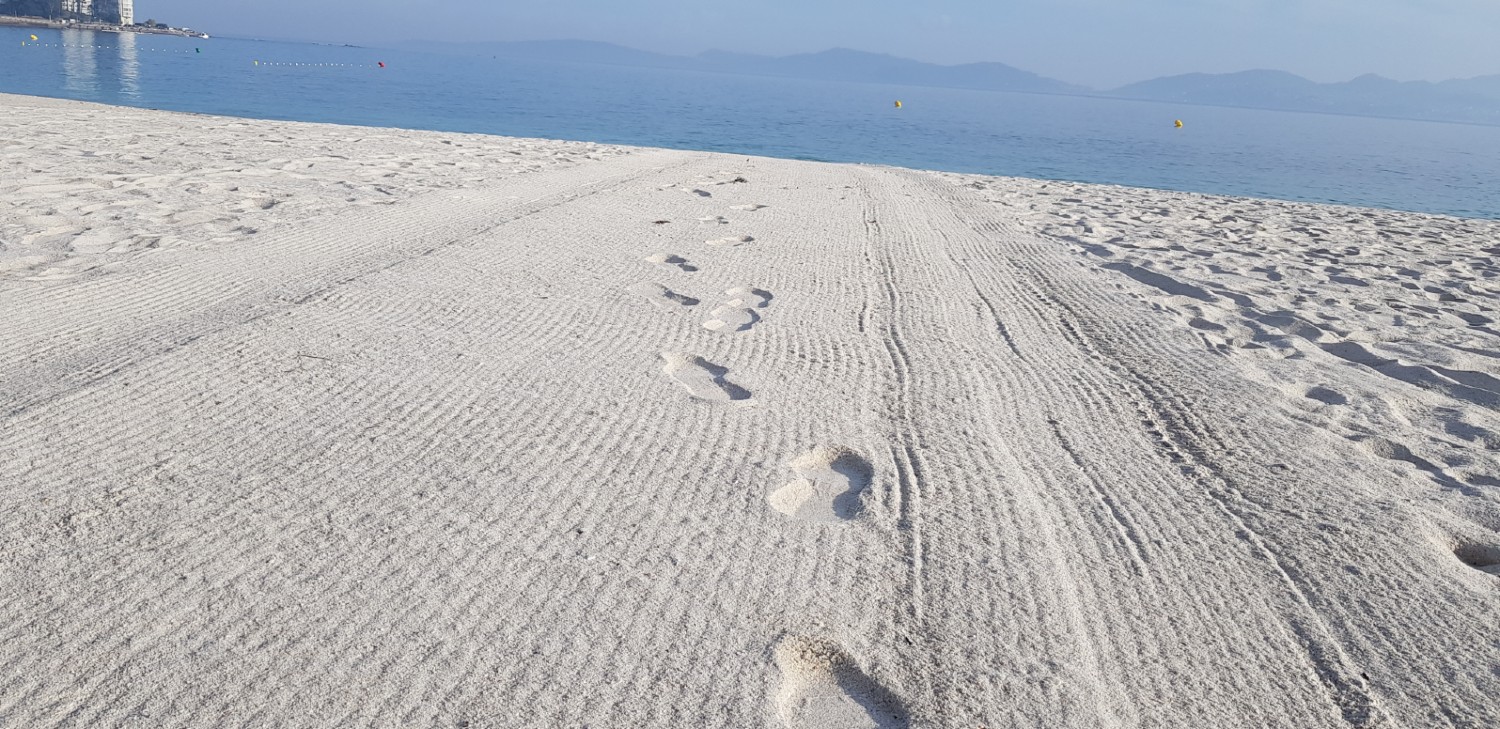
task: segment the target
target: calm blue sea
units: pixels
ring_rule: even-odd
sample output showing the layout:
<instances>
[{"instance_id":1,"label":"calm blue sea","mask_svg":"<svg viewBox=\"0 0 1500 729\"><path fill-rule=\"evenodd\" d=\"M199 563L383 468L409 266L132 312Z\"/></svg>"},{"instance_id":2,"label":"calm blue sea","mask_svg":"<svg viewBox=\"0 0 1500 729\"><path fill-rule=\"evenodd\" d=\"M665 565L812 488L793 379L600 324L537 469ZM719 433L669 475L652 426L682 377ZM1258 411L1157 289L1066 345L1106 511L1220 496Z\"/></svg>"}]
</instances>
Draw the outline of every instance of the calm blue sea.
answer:
<instances>
[{"instance_id":1,"label":"calm blue sea","mask_svg":"<svg viewBox=\"0 0 1500 729\"><path fill-rule=\"evenodd\" d=\"M822 82L578 64L543 64L356 48L224 39L203 40L72 31L38 31L41 45L21 45L32 31L0 27L0 91L134 106L241 116L581 140L1068 180L1380 207L1500 219L1500 127L1491 127L1038 95Z\"/></svg>"}]
</instances>

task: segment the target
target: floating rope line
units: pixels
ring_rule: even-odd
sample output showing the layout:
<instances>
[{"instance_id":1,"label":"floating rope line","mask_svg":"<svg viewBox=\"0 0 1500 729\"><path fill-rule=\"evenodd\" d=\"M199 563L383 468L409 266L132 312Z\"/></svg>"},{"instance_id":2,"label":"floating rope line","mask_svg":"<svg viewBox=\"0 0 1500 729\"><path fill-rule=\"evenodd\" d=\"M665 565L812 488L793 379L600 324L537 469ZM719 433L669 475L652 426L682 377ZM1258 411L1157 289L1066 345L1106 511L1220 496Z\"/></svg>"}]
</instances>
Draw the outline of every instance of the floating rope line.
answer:
<instances>
[{"instance_id":1,"label":"floating rope line","mask_svg":"<svg viewBox=\"0 0 1500 729\"><path fill-rule=\"evenodd\" d=\"M257 67L290 67L368 69L383 69L388 68L384 62L378 62L374 64L324 63L309 63L266 61L254 60L253 65Z\"/></svg>"},{"instance_id":2,"label":"floating rope line","mask_svg":"<svg viewBox=\"0 0 1500 729\"><path fill-rule=\"evenodd\" d=\"M93 50L147 52L194 55L202 55L202 48L184 49L150 48L95 45L30 42L23 40L21 46L31 48L86 49ZM341 68L354 69L387 69L385 62L368 63L325 63L270 61L252 60L253 65L257 67Z\"/></svg>"},{"instance_id":3,"label":"floating rope line","mask_svg":"<svg viewBox=\"0 0 1500 729\"><path fill-rule=\"evenodd\" d=\"M56 44L22 41L22 47L37 48L86 49L116 51L123 49L129 51L166 53L195 55L202 53L201 48L183 49L149 48L138 47L132 48L116 46L69 44Z\"/></svg>"}]
</instances>

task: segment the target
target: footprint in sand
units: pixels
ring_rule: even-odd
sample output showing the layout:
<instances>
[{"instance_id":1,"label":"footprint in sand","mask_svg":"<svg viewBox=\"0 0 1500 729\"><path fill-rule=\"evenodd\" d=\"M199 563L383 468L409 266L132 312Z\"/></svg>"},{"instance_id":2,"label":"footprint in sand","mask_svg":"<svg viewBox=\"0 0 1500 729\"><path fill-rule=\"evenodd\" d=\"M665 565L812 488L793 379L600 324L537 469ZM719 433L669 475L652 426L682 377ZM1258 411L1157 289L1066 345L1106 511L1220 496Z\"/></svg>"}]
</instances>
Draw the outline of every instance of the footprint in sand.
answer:
<instances>
[{"instance_id":1,"label":"footprint in sand","mask_svg":"<svg viewBox=\"0 0 1500 729\"><path fill-rule=\"evenodd\" d=\"M703 326L713 331L729 333L747 331L760 321L762 317L754 310L765 308L773 297L769 292L749 287L739 287L726 292L726 299L711 312L711 318L704 322Z\"/></svg>"},{"instance_id":2,"label":"footprint in sand","mask_svg":"<svg viewBox=\"0 0 1500 729\"><path fill-rule=\"evenodd\" d=\"M775 698L776 711L783 724L790 729L904 729L909 725L906 713L898 698L865 675L848 655L836 645L828 641L803 637L792 637L782 641L775 649L775 660L782 674L782 681Z\"/></svg>"},{"instance_id":3,"label":"footprint in sand","mask_svg":"<svg viewBox=\"0 0 1500 729\"><path fill-rule=\"evenodd\" d=\"M730 220L722 216L710 216L706 217L702 217L698 218L698 221L705 224L709 224L726 225L730 223Z\"/></svg>"},{"instance_id":4,"label":"footprint in sand","mask_svg":"<svg viewBox=\"0 0 1500 729\"><path fill-rule=\"evenodd\" d=\"M684 387L692 397L706 401L723 402L748 400L751 396L751 392L726 380L728 369L712 363L696 355L672 352L664 352L662 356L664 363L663 371Z\"/></svg>"},{"instance_id":5,"label":"footprint in sand","mask_svg":"<svg viewBox=\"0 0 1500 729\"><path fill-rule=\"evenodd\" d=\"M694 272L700 270L695 266L691 265L688 260L675 254L667 253L659 253L644 258L647 262L655 264L675 267L685 272Z\"/></svg>"},{"instance_id":6,"label":"footprint in sand","mask_svg":"<svg viewBox=\"0 0 1500 729\"><path fill-rule=\"evenodd\" d=\"M743 235L741 236L732 236L706 241L707 245L718 247L736 247L753 242L756 239L751 236Z\"/></svg>"},{"instance_id":7,"label":"footprint in sand","mask_svg":"<svg viewBox=\"0 0 1500 729\"><path fill-rule=\"evenodd\" d=\"M713 194L705 190L695 188L686 190L691 195L703 198L711 198Z\"/></svg>"},{"instance_id":8,"label":"footprint in sand","mask_svg":"<svg viewBox=\"0 0 1500 729\"><path fill-rule=\"evenodd\" d=\"M856 452L845 448L820 446L791 463L791 468L798 478L769 494L768 501L772 507L783 514L800 520L831 523L855 519L861 508L861 496L872 481L873 470L868 462Z\"/></svg>"},{"instance_id":9,"label":"footprint in sand","mask_svg":"<svg viewBox=\"0 0 1500 729\"><path fill-rule=\"evenodd\" d=\"M746 204L731 206L731 210L753 212L769 207L770 206L759 204Z\"/></svg>"},{"instance_id":10,"label":"footprint in sand","mask_svg":"<svg viewBox=\"0 0 1500 729\"><path fill-rule=\"evenodd\" d=\"M660 284L648 283L642 283L629 287L630 291L645 298L654 305L667 310L673 310L685 307L692 307L700 304L699 300L676 292Z\"/></svg>"},{"instance_id":11,"label":"footprint in sand","mask_svg":"<svg viewBox=\"0 0 1500 729\"><path fill-rule=\"evenodd\" d=\"M723 305L745 308L766 308L774 297L770 292L752 287L737 287L726 292L726 300Z\"/></svg>"},{"instance_id":12,"label":"footprint in sand","mask_svg":"<svg viewBox=\"0 0 1500 729\"><path fill-rule=\"evenodd\" d=\"M1500 547L1480 544L1463 544L1455 549L1455 555L1465 564L1477 570L1500 577Z\"/></svg>"},{"instance_id":13,"label":"footprint in sand","mask_svg":"<svg viewBox=\"0 0 1500 729\"><path fill-rule=\"evenodd\" d=\"M1328 387L1318 386L1314 386L1307 389L1304 395L1305 397L1322 403L1328 405L1347 405L1349 401L1347 397L1341 393Z\"/></svg>"},{"instance_id":14,"label":"footprint in sand","mask_svg":"<svg viewBox=\"0 0 1500 729\"><path fill-rule=\"evenodd\" d=\"M704 327L713 331L729 333L747 331L760 321L761 317L753 310L721 305L711 312L711 318L703 323Z\"/></svg>"}]
</instances>

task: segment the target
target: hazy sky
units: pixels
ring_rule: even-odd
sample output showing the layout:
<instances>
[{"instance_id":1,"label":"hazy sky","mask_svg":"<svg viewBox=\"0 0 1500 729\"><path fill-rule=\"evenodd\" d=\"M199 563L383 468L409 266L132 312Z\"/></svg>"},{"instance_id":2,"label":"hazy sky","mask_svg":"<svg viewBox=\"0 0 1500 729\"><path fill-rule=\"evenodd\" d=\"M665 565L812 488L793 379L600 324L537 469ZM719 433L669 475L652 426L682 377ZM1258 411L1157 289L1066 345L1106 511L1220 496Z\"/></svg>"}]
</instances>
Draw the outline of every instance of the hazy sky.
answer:
<instances>
[{"instance_id":1,"label":"hazy sky","mask_svg":"<svg viewBox=\"0 0 1500 729\"><path fill-rule=\"evenodd\" d=\"M713 49L781 55L843 46L942 63L999 61L1071 82L1095 86L1113 86L1157 76L1195 71L1222 72L1261 68L1287 70L1321 81L1346 80L1367 71L1402 80L1434 80L1500 73L1500 0L748 0L734 3L711 0L423 0L136 0L137 14L226 35L358 43L426 39L455 41L570 39L602 40L659 52L690 53Z\"/></svg>"}]
</instances>

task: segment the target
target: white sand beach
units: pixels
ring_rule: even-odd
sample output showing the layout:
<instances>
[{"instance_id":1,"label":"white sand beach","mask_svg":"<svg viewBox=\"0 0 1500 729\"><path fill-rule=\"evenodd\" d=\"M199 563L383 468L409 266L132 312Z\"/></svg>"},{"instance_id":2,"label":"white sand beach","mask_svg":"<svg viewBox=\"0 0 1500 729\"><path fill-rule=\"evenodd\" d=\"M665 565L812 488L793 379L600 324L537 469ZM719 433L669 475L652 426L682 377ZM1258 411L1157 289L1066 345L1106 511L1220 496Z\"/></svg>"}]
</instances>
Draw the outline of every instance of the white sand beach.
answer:
<instances>
[{"instance_id":1,"label":"white sand beach","mask_svg":"<svg viewBox=\"0 0 1500 729\"><path fill-rule=\"evenodd\" d=\"M536 140L218 118L0 95L0 727L1500 727L1500 222L1113 187Z\"/></svg>"}]
</instances>

